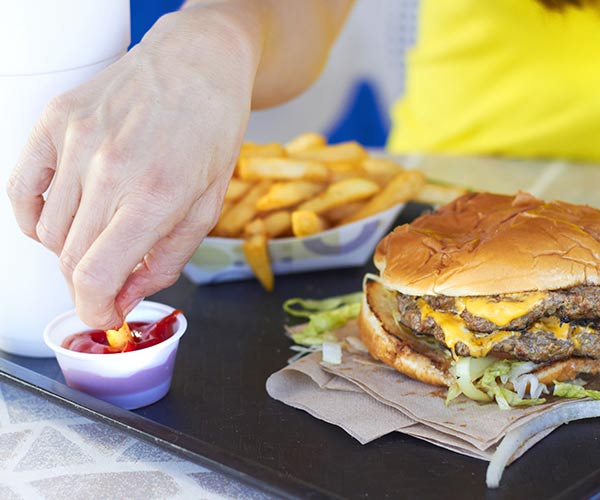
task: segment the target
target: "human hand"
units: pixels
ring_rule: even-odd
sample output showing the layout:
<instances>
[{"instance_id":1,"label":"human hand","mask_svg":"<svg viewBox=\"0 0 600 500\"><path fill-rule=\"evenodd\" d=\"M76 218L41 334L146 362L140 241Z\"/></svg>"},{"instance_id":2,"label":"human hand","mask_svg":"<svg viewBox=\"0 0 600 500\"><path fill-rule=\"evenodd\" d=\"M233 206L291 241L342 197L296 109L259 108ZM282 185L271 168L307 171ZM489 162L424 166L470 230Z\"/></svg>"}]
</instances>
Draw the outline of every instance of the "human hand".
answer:
<instances>
[{"instance_id":1,"label":"human hand","mask_svg":"<svg viewBox=\"0 0 600 500\"><path fill-rule=\"evenodd\" d=\"M55 99L47 106L9 180L8 191L21 230L57 254L80 318L92 326L105 329L121 325L124 316L140 299L173 283L201 240L217 221L222 201L246 127L259 51L222 13L211 14L210 10L201 13L204 17L203 29L190 41L189 13L179 13L164 17L137 48L83 86Z\"/></svg>"}]
</instances>

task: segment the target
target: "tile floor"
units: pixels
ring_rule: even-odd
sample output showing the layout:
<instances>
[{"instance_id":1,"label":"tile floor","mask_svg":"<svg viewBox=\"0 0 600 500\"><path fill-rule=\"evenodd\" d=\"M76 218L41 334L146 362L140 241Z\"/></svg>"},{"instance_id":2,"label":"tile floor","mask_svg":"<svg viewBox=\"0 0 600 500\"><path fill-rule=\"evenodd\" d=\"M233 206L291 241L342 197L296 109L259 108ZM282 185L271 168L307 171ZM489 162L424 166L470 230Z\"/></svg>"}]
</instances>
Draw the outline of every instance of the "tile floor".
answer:
<instances>
[{"instance_id":1,"label":"tile floor","mask_svg":"<svg viewBox=\"0 0 600 500\"><path fill-rule=\"evenodd\" d=\"M178 456L109 425L83 416L75 411L49 401L41 396L10 382L0 381L0 496L3 500L38 499L133 499L242 498L262 500L270 497L236 481Z\"/></svg>"}]
</instances>

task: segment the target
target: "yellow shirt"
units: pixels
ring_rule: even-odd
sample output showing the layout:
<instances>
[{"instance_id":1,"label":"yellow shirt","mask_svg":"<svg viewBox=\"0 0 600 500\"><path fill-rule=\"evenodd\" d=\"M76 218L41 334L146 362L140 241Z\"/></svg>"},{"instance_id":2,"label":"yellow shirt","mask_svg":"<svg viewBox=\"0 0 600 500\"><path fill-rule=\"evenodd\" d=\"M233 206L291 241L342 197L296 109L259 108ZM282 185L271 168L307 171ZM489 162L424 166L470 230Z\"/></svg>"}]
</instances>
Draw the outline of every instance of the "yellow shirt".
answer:
<instances>
[{"instance_id":1,"label":"yellow shirt","mask_svg":"<svg viewBox=\"0 0 600 500\"><path fill-rule=\"evenodd\" d=\"M548 12L533 0L422 0L417 44L409 55L405 97L392 108L393 128L387 143L391 152L425 152L459 154L496 154L525 157L548 157L600 161L600 13L594 9L567 9L564 13Z\"/></svg>"}]
</instances>

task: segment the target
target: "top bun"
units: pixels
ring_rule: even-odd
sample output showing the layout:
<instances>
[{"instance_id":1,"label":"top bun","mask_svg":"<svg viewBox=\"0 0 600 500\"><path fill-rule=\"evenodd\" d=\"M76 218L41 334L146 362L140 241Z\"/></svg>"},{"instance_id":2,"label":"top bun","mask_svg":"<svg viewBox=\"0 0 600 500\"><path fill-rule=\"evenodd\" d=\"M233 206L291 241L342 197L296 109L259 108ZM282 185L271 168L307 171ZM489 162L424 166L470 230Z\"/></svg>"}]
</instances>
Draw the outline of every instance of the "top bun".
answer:
<instances>
[{"instance_id":1,"label":"top bun","mask_svg":"<svg viewBox=\"0 0 600 500\"><path fill-rule=\"evenodd\" d=\"M386 286L409 295L475 296L558 289L581 285L600 285L600 211L591 207L560 202L545 202L525 193L510 196L487 193L469 193L434 212L423 215L410 224L399 226L379 243L374 256L374 261Z\"/></svg>"}]
</instances>

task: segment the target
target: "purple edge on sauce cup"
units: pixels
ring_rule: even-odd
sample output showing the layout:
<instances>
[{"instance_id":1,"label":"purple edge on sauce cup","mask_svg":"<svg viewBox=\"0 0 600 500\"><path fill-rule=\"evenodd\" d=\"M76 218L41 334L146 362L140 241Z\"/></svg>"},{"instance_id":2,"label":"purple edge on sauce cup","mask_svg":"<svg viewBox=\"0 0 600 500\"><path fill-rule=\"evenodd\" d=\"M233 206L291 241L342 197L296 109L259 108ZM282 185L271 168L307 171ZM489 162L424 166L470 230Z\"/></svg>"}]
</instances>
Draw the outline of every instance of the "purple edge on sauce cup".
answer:
<instances>
[{"instance_id":1,"label":"purple edge on sauce cup","mask_svg":"<svg viewBox=\"0 0 600 500\"><path fill-rule=\"evenodd\" d=\"M47 325L44 331L44 341L54 352L57 360L68 386L86 393L125 409L135 409L154 403L166 395L170 387L179 340L186 331L187 321L183 314L177 314L173 335L164 341L149 347L129 352L105 354L99 354L76 352L62 347L62 342L70 335L91 329L77 317L76 312L72 310L58 316ZM167 316L175 308L156 302L142 301L127 315L127 321L142 321L153 322Z\"/></svg>"}]
</instances>

